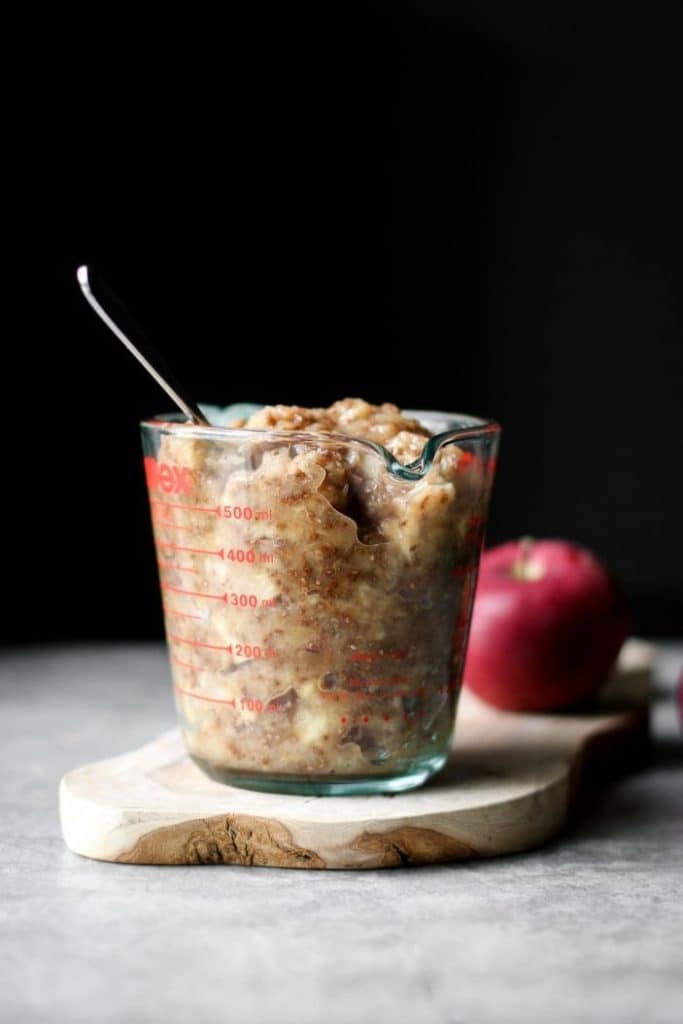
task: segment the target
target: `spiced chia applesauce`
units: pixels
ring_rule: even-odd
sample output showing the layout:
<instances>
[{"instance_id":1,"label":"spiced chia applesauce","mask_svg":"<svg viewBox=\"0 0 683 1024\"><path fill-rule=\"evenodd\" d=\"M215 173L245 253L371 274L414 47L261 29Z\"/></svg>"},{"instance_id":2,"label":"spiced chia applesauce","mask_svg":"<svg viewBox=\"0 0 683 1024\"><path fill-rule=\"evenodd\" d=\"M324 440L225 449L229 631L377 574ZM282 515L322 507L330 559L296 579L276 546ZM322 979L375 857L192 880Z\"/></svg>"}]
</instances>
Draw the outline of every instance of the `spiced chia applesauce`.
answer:
<instances>
[{"instance_id":1,"label":"spiced chia applesauce","mask_svg":"<svg viewBox=\"0 0 683 1024\"><path fill-rule=\"evenodd\" d=\"M212 777L235 784L280 791L330 793L395 790L417 786L444 764L449 750L498 435L497 425L470 418L432 413L404 414L395 406L347 398L323 409L270 405L214 428L159 420L143 424L146 467L175 695L183 734L192 757Z\"/></svg>"}]
</instances>

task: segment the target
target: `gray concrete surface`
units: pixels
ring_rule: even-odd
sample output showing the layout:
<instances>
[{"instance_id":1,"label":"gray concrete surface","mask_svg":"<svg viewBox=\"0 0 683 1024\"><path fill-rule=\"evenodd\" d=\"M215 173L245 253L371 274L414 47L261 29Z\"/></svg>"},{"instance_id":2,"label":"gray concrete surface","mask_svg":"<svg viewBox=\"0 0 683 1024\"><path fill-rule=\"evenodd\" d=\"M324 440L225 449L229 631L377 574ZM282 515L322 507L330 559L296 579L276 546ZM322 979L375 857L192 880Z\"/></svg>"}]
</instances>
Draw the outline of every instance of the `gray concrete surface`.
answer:
<instances>
[{"instance_id":1,"label":"gray concrete surface","mask_svg":"<svg viewBox=\"0 0 683 1024\"><path fill-rule=\"evenodd\" d=\"M57 784L63 771L137 745L174 723L163 649L147 646L59 648L7 653L0 658L1 775L0 1018L10 1024L38 1021L81 1024L215 1021L291 1024L485 1024L496 1021L679 1023L683 1018L683 750L672 698L673 681L683 662L683 646L661 649L654 716L656 743L652 767L594 796L569 834L544 850L495 861L368 873L299 872L231 867L155 868L94 863L74 856L62 845L57 816Z\"/></svg>"}]
</instances>

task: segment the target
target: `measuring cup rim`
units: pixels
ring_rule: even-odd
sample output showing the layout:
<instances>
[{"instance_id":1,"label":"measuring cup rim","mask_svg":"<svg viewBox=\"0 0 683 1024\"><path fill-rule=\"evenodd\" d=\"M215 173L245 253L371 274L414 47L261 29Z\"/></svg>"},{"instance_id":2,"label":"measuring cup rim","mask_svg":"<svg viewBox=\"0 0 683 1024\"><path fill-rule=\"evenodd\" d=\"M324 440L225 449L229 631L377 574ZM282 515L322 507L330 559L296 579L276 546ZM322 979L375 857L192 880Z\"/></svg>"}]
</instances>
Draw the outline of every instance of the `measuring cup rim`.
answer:
<instances>
[{"instance_id":1,"label":"measuring cup rim","mask_svg":"<svg viewBox=\"0 0 683 1024\"><path fill-rule=\"evenodd\" d=\"M438 451L445 446L488 437L496 445L501 432L501 426L494 420L471 415L430 410L405 409L404 414L429 426L429 419L447 421L457 424L426 439L421 455L414 461L406 465L399 463L390 451L380 443L356 435L321 431L261 429L194 424L183 419L181 413L162 414L150 420L141 421L142 428L156 431L181 434L185 437L219 440L251 439L255 441L268 439L309 444L319 446L323 443L331 443L336 445L354 443L371 450L381 458L389 472L401 480L419 480L428 472Z\"/></svg>"}]
</instances>

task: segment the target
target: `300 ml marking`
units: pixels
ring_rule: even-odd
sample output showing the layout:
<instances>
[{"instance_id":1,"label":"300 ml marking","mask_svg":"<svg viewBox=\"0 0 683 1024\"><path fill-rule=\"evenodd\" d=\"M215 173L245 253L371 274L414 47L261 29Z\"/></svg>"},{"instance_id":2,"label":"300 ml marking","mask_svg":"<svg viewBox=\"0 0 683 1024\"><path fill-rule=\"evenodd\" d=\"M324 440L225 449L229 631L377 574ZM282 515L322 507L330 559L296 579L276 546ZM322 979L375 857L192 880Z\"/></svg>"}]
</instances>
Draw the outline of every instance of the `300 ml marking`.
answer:
<instances>
[{"instance_id":1,"label":"300 ml marking","mask_svg":"<svg viewBox=\"0 0 683 1024\"><path fill-rule=\"evenodd\" d=\"M255 594L246 593L226 592L215 594L204 591L198 591L182 588L163 581L159 584L162 590L185 596L221 602L227 606L238 607L247 609L266 608L274 607L277 602L277 598L261 598Z\"/></svg>"}]
</instances>

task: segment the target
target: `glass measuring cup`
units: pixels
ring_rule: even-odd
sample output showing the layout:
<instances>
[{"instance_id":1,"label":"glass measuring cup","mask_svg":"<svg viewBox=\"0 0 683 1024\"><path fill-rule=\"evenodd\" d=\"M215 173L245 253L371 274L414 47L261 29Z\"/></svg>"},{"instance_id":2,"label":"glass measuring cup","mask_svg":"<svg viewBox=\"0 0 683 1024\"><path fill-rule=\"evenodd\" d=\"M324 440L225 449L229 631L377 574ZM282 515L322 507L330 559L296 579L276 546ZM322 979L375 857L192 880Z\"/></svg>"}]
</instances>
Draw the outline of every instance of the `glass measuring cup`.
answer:
<instances>
[{"instance_id":1,"label":"glass measuring cup","mask_svg":"<svg viewBox=\"0 0 683 1024\"><path fill-rule=\"evenodd\" d=\"M170 418L142 423L143 447L175 697L183 736L193 760L213 779L250 788L291 793L336 794L401 791L420 785L445 764L450 749L474 591L500 432L495 423L466 416L429 412L409 412L433 433L418 459L404 466L380 443L338 434L194 426Z\"/></svg>"}]
</instances>

